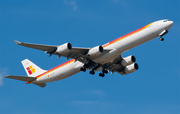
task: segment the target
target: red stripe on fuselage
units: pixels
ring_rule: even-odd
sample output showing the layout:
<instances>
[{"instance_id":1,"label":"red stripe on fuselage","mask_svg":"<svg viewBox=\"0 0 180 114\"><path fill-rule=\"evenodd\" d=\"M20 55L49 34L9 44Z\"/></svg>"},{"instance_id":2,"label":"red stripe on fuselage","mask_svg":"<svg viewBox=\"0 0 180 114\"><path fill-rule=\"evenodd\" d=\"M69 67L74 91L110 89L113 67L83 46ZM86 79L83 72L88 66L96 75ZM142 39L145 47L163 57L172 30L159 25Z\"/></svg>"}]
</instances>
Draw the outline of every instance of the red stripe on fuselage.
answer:
<instances>
[{"instance_id":1,"label":"red stripe on fuselage","mask_svg":"<svg viewBox=\"0 0 180 114\"><path fill-rule=\"evenodd\" d=\"M123 39L136 33L142 30L143 30L151 25L152 23L149 24L136 30L125 35L114 40L107 43L102 46L103 47L109 46L110 45Z\"/></svg>"}]
</instances>

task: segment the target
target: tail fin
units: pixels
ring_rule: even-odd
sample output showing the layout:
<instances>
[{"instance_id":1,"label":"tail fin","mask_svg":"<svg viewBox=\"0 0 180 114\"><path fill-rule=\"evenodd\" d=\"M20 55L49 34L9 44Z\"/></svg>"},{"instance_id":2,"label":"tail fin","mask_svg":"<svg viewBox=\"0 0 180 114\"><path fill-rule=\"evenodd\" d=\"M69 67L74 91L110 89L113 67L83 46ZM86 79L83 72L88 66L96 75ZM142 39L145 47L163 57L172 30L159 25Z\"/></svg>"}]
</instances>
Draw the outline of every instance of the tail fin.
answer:
<instances>
[{"instance_id":1,"label":"tail fin","mask_svg":"<svg viewBox=\"0 0 180 114\"><path fill-rule=\"evenodd\" d=\"M29 78L30 77L34 77L39 75L45 72L46 71L42 69L30 61L31 60L26 59L22 61L21 62Z\"/></svg>"}]
</instances>

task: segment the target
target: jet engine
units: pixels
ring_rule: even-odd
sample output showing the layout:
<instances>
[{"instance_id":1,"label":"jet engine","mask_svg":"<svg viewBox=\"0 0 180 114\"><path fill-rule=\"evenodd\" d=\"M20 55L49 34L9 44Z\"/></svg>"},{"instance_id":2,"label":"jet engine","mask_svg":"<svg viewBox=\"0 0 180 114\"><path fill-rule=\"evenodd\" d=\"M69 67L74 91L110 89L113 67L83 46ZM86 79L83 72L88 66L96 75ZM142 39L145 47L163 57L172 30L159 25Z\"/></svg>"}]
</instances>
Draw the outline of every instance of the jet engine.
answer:
<instances>
[{"instance_id":1,"label":"jet engine","mask_svg":"<svg viewBox=\"0 0 180 114\"><path fill-rule=\"evenodd\" d=\"M127 74L131 73L137 70L138 70L139 67L137 63L132 63L134 64L131 64L125 67L124 69L124 73Z\"/></svg>"},{"instance_id":2,"label":"jet engine","mask_svg":"<svg viewBox=\"0 0 180 114\"><path fill-rule=\"evenodd\" d=\"M135 56L131 55L130 56L123 58L121 62L121 65L125 67L126 66L130 65L136 61L136 60Z\"/></svg>"},{"instance_id":3,"label":"jet engine","mask_svg":"<svg viewBox=\"0 0 180 114\"><path fill-rule=\"evenodd\" d=\"M65 44L58 46L56 50L56 53L60 54L64 55L63 54L67 53L72 49L72 45L69 43L65 43Z\"/></svg>"},{"instance_id":4,"label":"jet engine","mask_svg":"<svg viewBox=\"0 0 180 114\"><path fill-rule=\"evenodd\" d=\"M94 57L99 55L103 53L104 51L103 47L101 46L97 46L93 48L92 48L89 50L87 55L90 56Z\"/></svg>"}]
</instances>

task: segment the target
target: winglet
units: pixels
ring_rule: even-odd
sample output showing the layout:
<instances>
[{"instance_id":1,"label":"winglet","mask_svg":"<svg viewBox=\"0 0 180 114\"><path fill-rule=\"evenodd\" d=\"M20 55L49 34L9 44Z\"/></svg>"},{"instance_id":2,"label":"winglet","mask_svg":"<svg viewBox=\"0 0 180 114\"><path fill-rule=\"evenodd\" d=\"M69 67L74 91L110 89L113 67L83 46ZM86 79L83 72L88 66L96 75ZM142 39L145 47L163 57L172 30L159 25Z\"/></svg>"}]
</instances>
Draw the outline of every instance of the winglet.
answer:
<instances>
[{"instance_id":1,"label":"winglet","mask_svg":"<svg viewBox=\"0 0 180 114\"><path fill-rule=\"evenodd\" d=\"M23 42L20 42L16 40L13 41L18 45L19 45Z\"/></svg>"}]
</instances>

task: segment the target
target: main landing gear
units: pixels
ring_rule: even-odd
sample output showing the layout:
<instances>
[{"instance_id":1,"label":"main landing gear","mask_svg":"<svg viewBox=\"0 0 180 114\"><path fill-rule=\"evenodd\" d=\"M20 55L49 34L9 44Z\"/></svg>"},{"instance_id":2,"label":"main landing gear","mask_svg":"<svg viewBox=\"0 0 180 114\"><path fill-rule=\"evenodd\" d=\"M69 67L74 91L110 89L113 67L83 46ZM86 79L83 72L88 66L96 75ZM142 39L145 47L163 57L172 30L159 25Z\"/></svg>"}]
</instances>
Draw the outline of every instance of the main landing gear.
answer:
<instances>
[{"instance_id":1,"label":"main landing gear","mask_svg":"<svg viewBox=\"0 0 180 114\"><path fill-rule=\"evenodd\" d=\"M89 65L87 64L86 64L81 68L79 69L84 72L85 72L88 67L89 69Z\"/></svg>"},{"instance_id":2,"label":"main landing gear","mask_svg":"<svg viewBox=\"0 0 180 114\"><path fill-rule=\"evenodd\" d=\"M106 73L107 75L109 71L107 69L103 69L101 74L100 72L99 75L100 77L104 77ZM95 71L92 69L89 73L93 75L95 74ZM84 72L86 71L86 68L84 67L83 66L80 70Z\"/></svg>"},{"instance_id":3,"label":"main landing gear","mask_svg":"<svg viewBox=\"0 0 180 114\"><path fill-rule=\"evenodd\" d=\"M95 74L95 71L93 70L92 69L89 73L93 75Z\"/></svg>"},{"instance_id":4,"label":"main landing gear","mask_svg":"<svg viewBox=\"0 0 180 114\"><path fill-rule=\"evenodd\" d=\"M84 72L86 71L86 68L82 67L80 70Z\"/></svg>"},{"instance_id":5,"label":"main landing gear","mask_svg":"<svg viewBox=\"0 0 180 114\"><path fill-rule=\"evenodd\" d=\"M160 38L160 41L164 41L164 38L161 37L168 33L168 30L164 30L159 34Z\"/></svg>"},{"instance_id":6,"label":"main landing gear","mask_svg":"<svg viewBox=\"0 0 180 114\"><path fill-rule=\"evenodd\" d=\"M107 75L108 71L107 69L103 69L101 74L100 72L99 75L100 77L104 77L106 73Z\"/></svg>"}]
</instances>

